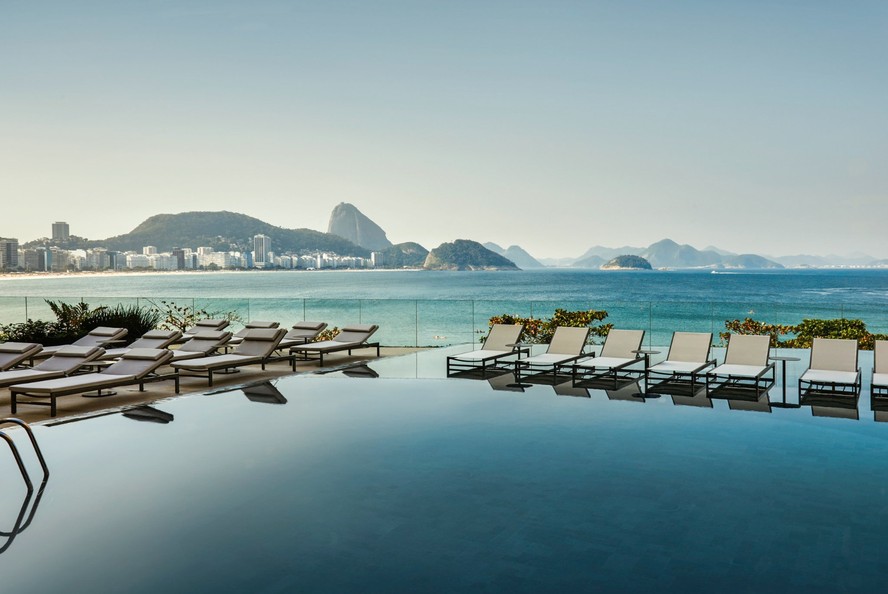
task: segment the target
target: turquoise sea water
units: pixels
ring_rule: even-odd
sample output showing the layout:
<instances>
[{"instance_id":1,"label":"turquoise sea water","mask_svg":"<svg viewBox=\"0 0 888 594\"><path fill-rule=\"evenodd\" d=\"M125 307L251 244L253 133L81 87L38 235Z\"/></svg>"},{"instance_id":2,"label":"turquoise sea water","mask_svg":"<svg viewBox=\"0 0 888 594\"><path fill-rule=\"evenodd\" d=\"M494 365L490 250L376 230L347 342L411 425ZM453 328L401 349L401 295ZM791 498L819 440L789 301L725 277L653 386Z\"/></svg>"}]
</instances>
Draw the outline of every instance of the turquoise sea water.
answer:
<instances>
[{"instance_id":1,"label":"turquoise sea water","mask_svg":"<svg viewBox=\"0 0 888 594\"><path fill-rule=\"evenodd\" d=\"M888 332L888 270L718 271L609 272L561 269L514 272L351 271L190 273L184 274L106 275L0 279L0 322L7 323L32 318L52 319L43 299L84 299L92 305L165 299L215 312L234 311L243 319L275 319L287 324L304 319L322 319L334 326L367 321L381 324L380 339L387 344L422 345L468 342L485 330L489 316L504 313L547 317L557 307L569 309L603 309L609 312L608 321L620 326L648 329L648 343L665 344L673 330L721 331L725 320L748 317L776 323L796 323L805 318L862 318L873 332Z\"/></svg>"}]
</instances>

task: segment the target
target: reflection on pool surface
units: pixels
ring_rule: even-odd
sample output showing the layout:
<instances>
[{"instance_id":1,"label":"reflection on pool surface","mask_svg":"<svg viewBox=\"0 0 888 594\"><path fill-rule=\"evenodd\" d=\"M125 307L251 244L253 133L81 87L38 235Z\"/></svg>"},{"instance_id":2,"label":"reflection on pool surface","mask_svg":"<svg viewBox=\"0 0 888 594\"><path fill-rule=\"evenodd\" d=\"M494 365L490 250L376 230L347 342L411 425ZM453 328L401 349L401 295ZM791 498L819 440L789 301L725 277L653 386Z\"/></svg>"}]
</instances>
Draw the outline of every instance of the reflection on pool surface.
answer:
<instances>
[{"instance_id":1,"label":"reflection on pool surface","mask_svg":"<svg viewBox=\"0 0 888 594\"><path fill-rule=\"evenodd\" d=\"M632 394L558 393L551 385L494 388L489 381L385 378L387 361L368 372L283 378L268 385L158 403L155 408L174 416L168 423L136 422L119 414L36 429L52 474L32 523L0 557L0 592L46 592L67 589L95 592L147 592L538 591L558 589L617 591L875 591L888 576L880 551L888 533L885 461L888 457L888 424L813 416L808 410L773 409L770 414L734 410L722 401L712 407L682 406L668 397L642 401ZM25 491L20 482L3 480L1 531L14 524ZM0 458L2 477L14 477L11 461Z\"/></svg>"}]
</instances>

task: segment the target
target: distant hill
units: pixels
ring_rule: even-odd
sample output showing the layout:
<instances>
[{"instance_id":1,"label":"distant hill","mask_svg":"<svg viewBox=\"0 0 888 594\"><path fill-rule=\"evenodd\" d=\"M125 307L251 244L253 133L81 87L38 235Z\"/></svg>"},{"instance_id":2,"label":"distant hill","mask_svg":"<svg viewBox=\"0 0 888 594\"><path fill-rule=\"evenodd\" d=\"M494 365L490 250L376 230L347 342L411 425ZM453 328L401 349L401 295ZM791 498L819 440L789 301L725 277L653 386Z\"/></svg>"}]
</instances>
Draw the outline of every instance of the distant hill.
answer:
<instances>
[{"instance_id":1,"label":"distant hill","mask_svg":"<svg viewBox=\"0 0 888 594\"><path fill-rule=\"evenodd\" d=\"M423 266L428 255L429 251L419 244L412 242L407 242L394 245L380 252L383 254L383 266L387 268L419 268Z\"/></svg>"},{"instance_id":2,"label":"distant hill","mask_svg":"<svg viewBox=\"0 0 888 594\"><path fill-rule=\"evenodd\" d=\"M519 268L524 269L542 268L545 266L537 260L522 248L516 245L512 245L505 249L495 243L487 242L482 245L486 248L505 257L515 263Z\"/></svg>"},{"instance_id":3,"label":"distant hill","mask_svg":"<svg viewBox=\"0 0 888 594\"><path fill-rule=\"evenodd\" d=\"M94 247L105 247L111 250L125 251L130 250L139 251L145 246L151 245L163 252L178 247L211 247L217 250L252 250L252 237L258 233L270 236L274 252L330 251L343 255L369 257L369 251L338 236L307 229L287 229L275 226L246 215L224 211L216 212L189 212L177 214L161 214L150 217L129 233L89 243Z\"/></svg>"},{"instance_id":4,"label":"distant hill","mask_svg":"<svg viewBox=\"0 0 888 594\"><path fill-rule=\"evenodd\" d=\"M645 248L629 246L625 246L616 248L610 248L597 245L588 249L584 254L580 256L574 264L576 266L579 261L588 259L592 262L591 256L595 256L601 259L602 263L621 255L638 255L642 253Z\"/></svg>"},{"instance_id":5,"label":"distant hill","mask_svg":"<svg viewBox=\"0 0 888 594\"><path fill-rule=\"evenodd\" d=\"M332 211L328 227L328 233L336 235L371 251L379 251L384 250L392 246L385 233L379 226L351 204L343 202L337 205Z\"/></svg>"},{"instance_id":6,"label":"distant hill","mask_svg":"<svg viewBox=\"0 0 888 594\"><path fill-rule=\"evenodd\" d=\"M519 270L515 264L506 258L486 248L478 242L467 240L456 240L451 243L443 243L429 253L424 264L424 268L434 270Z\"/></svg>"},{"instance_id":7,"label":"distant hill","mask_svg":"<svg viewBox=\"0 0 888 594\"><path fill-rule=\"evenodd\" d=\"M607 262L603 257L593 254L585 255L579 259L575 260L571 265L572 267L581 268L588 268L597 269Z\"/></svg>"},{"instance_id":8,"label":"distant hill","mask_svg":"<svg viewBox=\"0 0 888 594\"><path fill-rule=\"evenodd\" d=\"M714 251L708 250L698 250L689 245L680 245L669 239L665 239L653 244L643 251L640 255L647 259L654 268L662 268L741 267L748 268L783 268L780 264L759 256L747 254L732 256L724 256Z\"/></svg>"},{"instance_id":9,"label":"distant hill","mask_svg":"<svg viewBox=\"0 0 888 594\"><path fill-rule=\"evenodd\" d=\"M651 270L652 268L651 264L643 257L632 255L621 255L612 259L605 264L601 266L601 270L625 270L629 269L640 270Z\"/></svg>"}]
</instances>

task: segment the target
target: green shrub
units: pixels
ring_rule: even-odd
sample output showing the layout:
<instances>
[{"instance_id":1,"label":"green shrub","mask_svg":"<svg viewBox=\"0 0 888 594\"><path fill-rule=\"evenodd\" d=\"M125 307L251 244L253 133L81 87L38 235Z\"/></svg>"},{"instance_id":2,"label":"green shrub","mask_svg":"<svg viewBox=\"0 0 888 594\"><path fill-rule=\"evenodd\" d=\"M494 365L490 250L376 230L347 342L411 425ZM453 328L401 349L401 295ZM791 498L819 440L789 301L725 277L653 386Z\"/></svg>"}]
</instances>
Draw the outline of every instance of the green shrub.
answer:
<instances>
[{"instance_id":1,"label":"green shrub","mask_svg":"<svg viewBox=\"0 0 888 594\"><path fill-rule=\"evenodd\" d=\"M548 344L551 340L557 327L561 326L576 327L590 327L590 337L605 337L613 326L613 324L594 324L603 320L609 315L604 310L570 311L562 309L556 309L552 317L546 319L530 317L523 317L507 314L490 317L489 326L496 324L524 324L524 330L521 341L528 343ZM479 339L483 342L484 338Z\"/></svg>"},{"instance_id":2,"label":"green shrub","mask_svg":"<svg viewBox=\"0 0 888 594\"><path fill-rule=\"evenodd\" d=\"M195 309L164 300L157 301L147 300L151 305L152 310L156 312L159 318L158 327L165 330L178 330L183 332L194 325L198 320L207 319L225 319L231 322L242 322L241 317L236 312L210 311L203 309Z\"/></svg>"},{"instance_id":3,"label":"green shrub","mask_svg":"<svg viewBox=\"0 0 888 594\"><path fill-rule=\"evenodd\" d=\"M720 333L721 339L726 342L730 333L762 335L767 334L771 336L771 346L785 348L811 348L814 338L856 339L861 350L873 350L875 340L888 340L888 335L869 333L864 322L858 319L805 319L798 325L784 325L770 324L747 318L743 320L729 320L725 322L725 326L728 331Z\"/></svg>"}]
</instances>

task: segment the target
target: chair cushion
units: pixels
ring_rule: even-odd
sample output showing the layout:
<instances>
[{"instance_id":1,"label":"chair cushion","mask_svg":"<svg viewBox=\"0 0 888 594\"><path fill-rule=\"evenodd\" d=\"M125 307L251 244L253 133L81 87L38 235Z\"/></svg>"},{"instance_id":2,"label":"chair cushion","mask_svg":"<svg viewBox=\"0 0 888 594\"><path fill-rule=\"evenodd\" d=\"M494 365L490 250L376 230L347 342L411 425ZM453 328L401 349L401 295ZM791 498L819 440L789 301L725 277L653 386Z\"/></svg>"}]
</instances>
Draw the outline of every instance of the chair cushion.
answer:
<instances>
[{"instance_id":1,"label":"chair cushion","mask_svg":"<svg viewBox=\"0 0 888 594\"><path fill-rule=\"evenodd\" d=\"M318 322L305 321L301 322L298 322L292 326L293 329L314 330L319 331L326 327L327 324L324 322Z\"/></svg>"},{"instance_id":2,"label":"chair cushion","mask_svg":"<svg viewBox=\"0 0 888 594\"><path fill-rule=\"evenodd\" d=\"M809 369L803 373L800 380L815 383L855 384L858 376L857 371L839 371L827 370Z\"/></svg>"},{"instance_id":3,"label":"chair cushion","mask_svg":"<svg viewBox=\"0 0 888 594\"><path fill-rule=\"evenodd\" d=\"M7 353L25 353L41 346L35 343L11 342L6 342L1 344L0 345L0 352Z\"/></svg>"}]
</instances>

